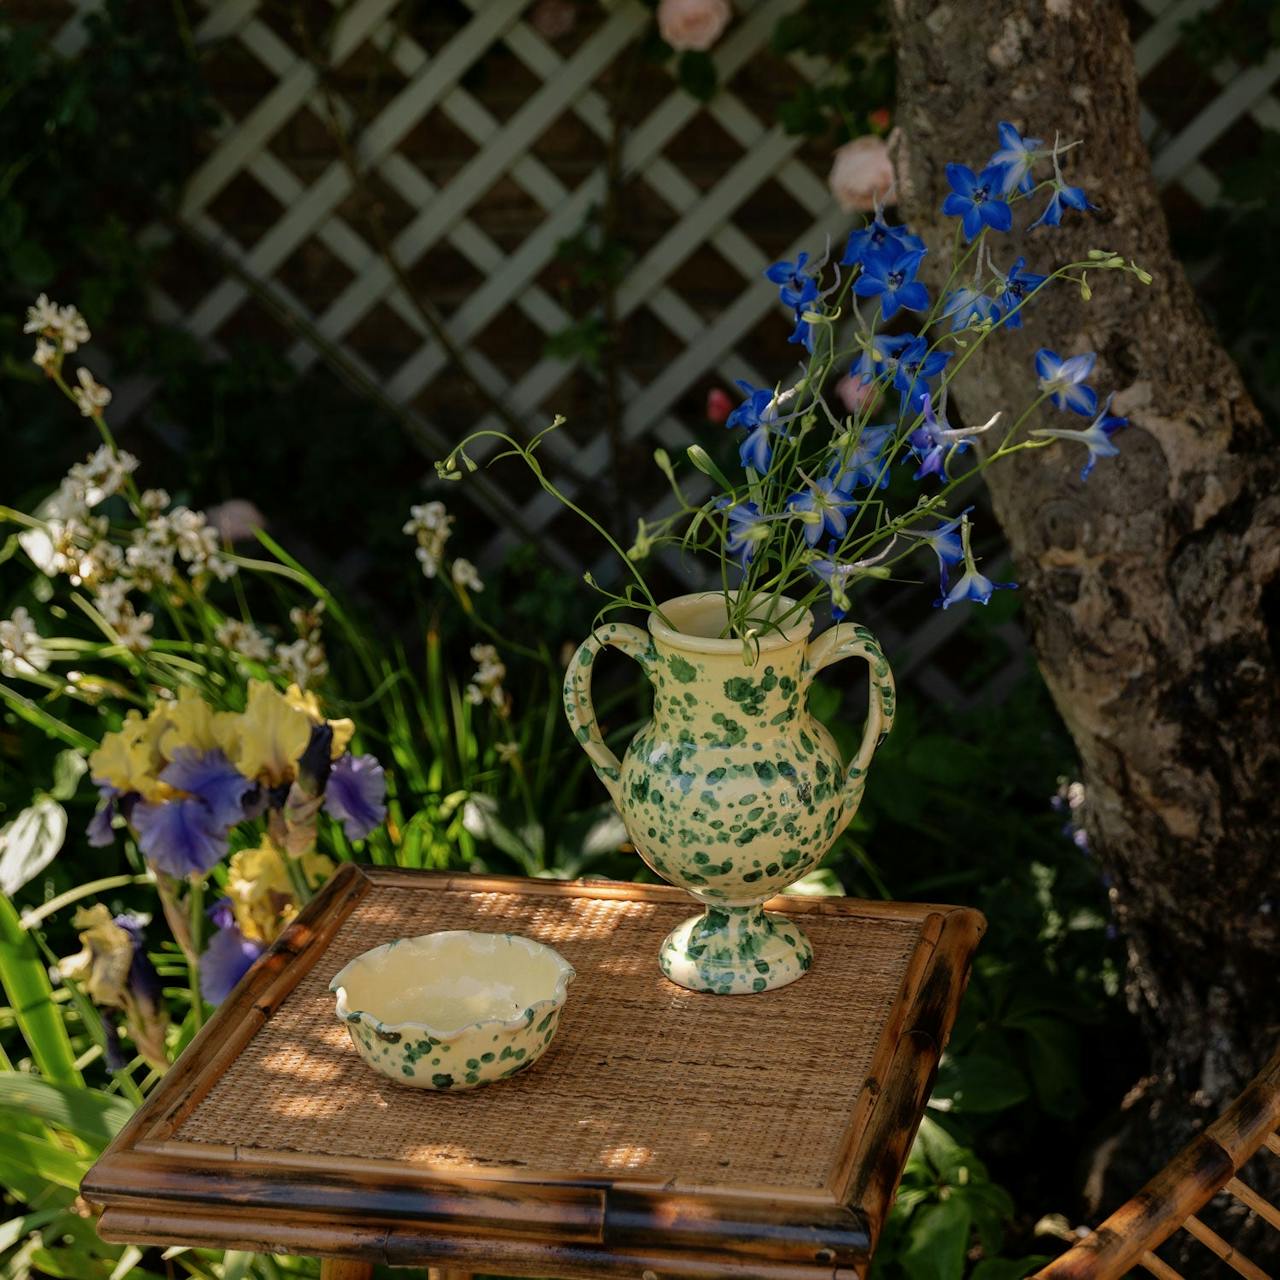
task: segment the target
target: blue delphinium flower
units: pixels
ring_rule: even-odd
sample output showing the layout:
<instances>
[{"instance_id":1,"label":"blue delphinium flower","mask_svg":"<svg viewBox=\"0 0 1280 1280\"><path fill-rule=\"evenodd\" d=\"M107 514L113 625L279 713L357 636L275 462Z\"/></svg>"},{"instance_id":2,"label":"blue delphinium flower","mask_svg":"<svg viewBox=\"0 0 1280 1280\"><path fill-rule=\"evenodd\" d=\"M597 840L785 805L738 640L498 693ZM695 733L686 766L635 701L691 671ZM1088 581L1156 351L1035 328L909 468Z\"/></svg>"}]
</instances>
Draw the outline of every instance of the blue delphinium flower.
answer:
<instances>
[{"instance_id":1,"label":"blue delphinium flower","mask_svg":"<svg viewBox=\"0 0 1280 1280\"><path fill-rule=\"evenodd\" d=\"M900 414L906 414L910 407L919 405L921 395L929 391L928 382L942 372L955 352L930 351L927 339L923 337L911 338L900 352L892 384L899 390L901 399Z\"/></svg>"},{"instance_id":2,"label":"blue delphinium flower","mask_svg":"<svg viewBox=\"0 0 1280 1280\"><path fill-rule=\"evenodd\" d=\"M920 464L913 477L917 481L931 474L946 480L946 464L952 452L963 452L972 442L970 431L952 429L945 417L939 422L929 394L919 396L919 403L924 415L924 423L909 435L908 444Z\"/></svg>"},{"instance_id":3,"label":"blue delphinium flower","mask_svg":"<svg viewBox=\"0 0 1280 1280\"><path fill-rule=\"evenodd\" d=\"M971 324L997 320L1000 312L997 302L985 293L969 287L964 287L949 294L944 300L941 317L953 317L952 332L962 330Z\"/></svg>"},{"instance_id":4,"label":"blue delphinium flower","mask_svg":"<svg viewBox=\"0 0 1280 1280\"><path fill-rule=\"evenodd\" d=\"M922 239L910 233L902 226L890 226L884 222L882 212L877 211L875 218L867 227L853 231L849 237L841 265L851 266L863 263L871 255L917 251L923 252L926 247Z\"/></svg>"},{"instance_id":5,"label":"blue delphinium flower","mask_svg":"<svg viewBox=\"0 0 1280 1280\"><path fill-rule=\"evenodd\" d=\"M946 591L949 576L948 571L949 567L961 562L964 558L963 543L959 530L966 514L972 508L967 508L960 516L940 524L932 530L912 530L911 532L932 550L937 557L942 595Z\"/></svg>"},{"instance_id":6,"label":"blue delphinium flower","mask_svg":"<svg viewBox=\"0 0 1280 1280\"><path fill-rule=\"evenodd\" d=\"M236 923L229 898L222 898L206 913L218 928L200 958L200 990L205 1000L211 1004L221 1004L265 949L262 943L245 937Z\"/></svg>"},{"instance_id":7,"label":"blue delphinium flower","mask_svg":"<svg viewBox=\"0 0 1280 1280\"><path fill-rule=\"evenodd\" d=\"M750 433L740 446L740 461L744 468L750 467L762 475L768 471L772 458L770 434L776 419L776 411L773 407L774 393L767 389L753 387L750 383L738 379L737 384L747 396L746 400L729 414L725 422L726 428L744 428Z\"/></svg>"},{"instance_id":8,"label":"blue delphinium flower","mask_svg":"<svg viewBox=\"0 0 1280 1280\"><path fill-rule=\"evenodd\" d=\"M831 592L830 606L833 619L838 622L844 619L850 607L847 585L855 570L855 566L839 563L832 558L833 552L826 557L813 560L809 567L814 574L828 584Z\"/></svg>"},{"instance_id":9,"label":"blue delphinium flower","mask_svg":"<svg viewBox=\"0 0 1280 1280\"><path fill-rule=\"evenodd\" d=\"M783 304L798 312L816 298L818 293L817 283L813 276L805 271L809 255L802 251L794 262L783 260L772 264L764 273L767 279L780 286L779 297Z\"/></svg>"},{"instance_id":10,"label":"blue delphinium flower","mask_svg":"<svg viewBox=\"0 0 1280 1280\"><path fill-rule=\"evenodd\" d=\"M803 522L804 536L810 547L815 547L827 535L838 540L845 536L848 526L847 516L857 505L851 493L838 487L835 480L829 476L809 483L804 490L790 496L787 501L788 510L808 516Z\"/></svg>"},{"instance_id":11,"label":"blue delphinium flower","mask_svg":"<svg viewBox=\"0 0 1280 1280\"><path fill-rule=\"evenodd\" d=\"M1001 122L998 127L1000 147L989 160L988 167L1000 168L1003 172L1002 192L1007 196L1016 190L1025 194L1033 189L1034 181L1032 172L1038 149L1042 144L1042 140L1022 137L1015 126L1008 122Z\"/></svg>"},{"instance_id":12,"label":"blue delphinium flower","mask_svg":"<svg viewBox=\"0 0 1280 1280\"><path fill-rule=\"evenodd\" d=\"M925 251L920 249L901 252L891 248L881 253L870 255L864 260L863 267L854 283L854 292L860 297L879 297L883 318L887 321L893 318L900 309L919 311L928 309L929 295L924 285L914 279Z\"/></svg>"},{"instance_id":13,"label":"blue delphinium flower","mask_svg":"<svg viewBox=\"0 0 1280 1280\"><path fill-rule=\"evenodd\" d=\"M749 565L757 550L769 538L769 531L755 502L736 502L727 496L720 499L716 505L718 509L727 510L728 527L725 546L728 553L736 558L744 569Z\"/></svg>"},{"instance_id":14,"label":"blue delphinium flower","mask_svg":"<svg viewBox=\"0 0 1280 1280\"><path fill-rule=\"evenodd\" d=\"M946 175L952 191L943 202L942 211L945 215L961 217L966 241L972 241L986 227L1007 233L1012 228L1012 211L1003 197L1004 170L997 166L987 166L978 175L965 165L950 163L946 167Z\"/></svg>"},{"instance_id":15,"label":"blue delphinium flower","mask_svg":"<svg viewBox=\"0 0 1280 1280\"><path fill-rule=\"evenodd\" d=\"M986 605L996 590L1005 589L1016 589L1016 583L997 583L987 578L978 571L970 546L970 527L967 515L961 515L962 557L966 570L952 587L934 604L944 609L965 600Z\"/></svg>"},{"instance_id":16,"label":"blue delphinium flower","mask_svg":"<svg viewBox=\"0 0 1280 1280\"><path fill-rule=\"evenodd\" d=\"M1005 589L1017 589L1017 583L997 583L987 578L977 570L970 558L966 563L965 572L942 598L935 603L945 609L952 605L966 600L986 605L996 590Z\"/></svg>"},{"instance_id":17,"label":"blue delphinium flower","mask_svg":"<svg viewBox=\"0 0 1280 1280\"><path fill-rule=\"evenodd\" d=\"M864 427L852 448L846 452L842 449L833 460L828 474L836 489L848 491L865 486L885 487L889 484L888 468L884 465L883 456L886 446L895 434L895 427L891 425Z\"/></svg>"},{"instance_id":18,"label":"blue delphinium flower","mask_svg":"<svg viewBox=\"0 0 1280 1280\"><path fill-rule=\"evenodd\" d=\"M896 373L898 355L913 341L910 334L897 336L873 335L850 367L850 377L860 377L863 383L870 383L883 372Z\"/></svg>"},{"instance_id":19,"label":"blue delphinium flower","mask_svg":"<svg viewBox=\"0 0 1280 1280\"><path fill-rule=\"evenodd\" d=\"M1047 276L1025 270L1026 258L1018 257L1003 278L1004 286L998 300L1003 316L1005 328L1014 329L1022 327L1022 310L1024 301L1047 281Z\"/></svg>"},{"instance_id":20,"label":"blue delphinium flower","mask_svg":"<svg viewBox=\"0 0 1280 1280\"><path fill-rule=\"evenodd\" d=\"M1064 359L1049 349L1041 349L1036 353L1035 362L1041 390L1051 392L1050 399L1057 408L1088 416L1097 412L1097 396L1095 390L1083 384L1093 371L1096 361L1096 353L1090 352Z\"/></svg>"},{"instance_id":21,"label":"blue delphinium flower","mask_svg":"<svg viewBox=\"0 0 1280 1280\"><path fill-rule=\"evenodd\" d=\"M328 815L341 822L348 840L362 840L385 819L387 811L385 770L373 755L354 756L348 753L339 758L333 765L325 789L323 806Z\"/></svg>"},{"instance_id":22,"label":"blue delphinium flower","mask_svg":"<svg viewBox=\"0 0 1280 1280\"><path fill-rule=\"evenodd\" d=\"M801 345L811 354L813 353L813 324L805 319L803 311L796 311L795 325L787 340L789 343Z\"/></svg>"},{"instance_id":23,"label":"blue delphinium flower","mask_svg":"<svg viewBox=\"0 0 1280 1280\"><path fill-rule=\"evenodd\" d=\"M1031 223L1029 229L1044 225L1058 227L1061 223L1064 211L1067 207L1082 212L1098 208L1090 202L1082 188L1069 185L1058 179L1047 205L1039 217Z\"/></svg>"},{"instance_id":24,"label":"blue delphinium flower","mask_svg":"<svg viewBox=\"0 0 1280 1280\"><path fill-rule=\"evenodd\" d=\"M1084 444L1088 450L1088 456L1080 474L1082 482L1087 479L1099 458L1118 456L1120 450L1111 438L1114 433L1128 426L1128 419L1110 414L1110 410L1114 395L1109 395L1101 411L1088 428L1081 430L1045 428L1033 430L1032 435L1075 441Z\"/></svg>"}]
</instances>

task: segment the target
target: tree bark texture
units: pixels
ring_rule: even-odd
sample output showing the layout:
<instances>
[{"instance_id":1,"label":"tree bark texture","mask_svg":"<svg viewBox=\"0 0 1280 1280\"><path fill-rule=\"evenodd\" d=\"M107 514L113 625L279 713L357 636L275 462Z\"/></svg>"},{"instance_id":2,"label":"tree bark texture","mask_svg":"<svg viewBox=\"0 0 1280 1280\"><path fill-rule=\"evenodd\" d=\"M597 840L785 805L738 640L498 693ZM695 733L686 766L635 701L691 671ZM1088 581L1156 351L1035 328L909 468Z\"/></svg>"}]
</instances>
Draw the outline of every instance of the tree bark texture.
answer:
<instances>
[{"instance_id":1,"label":"tree bark texture","mask_svg":"<svg viewBox=\"0 0 1280 1280\"><path fill-rule=\"evenodd\" d=\"M1164 1137L1220 1108L1271 1054L1280 1034L1280 454L1233 364L1216 341L1174 256L1139 128L1136 74L1124 16L1113 0L892 0L898 48L900 141L896 158L903 214L931 246L935 286L956 222L941 215L947 160L980 167L996 148L996 122L1010 119L1038 138L1084 141L1063 160L1068 181L1083 186L1101 211L1089 216L1068 213L1061 228L988 237L1000 268L1025 253L1030 270L1045 271L1097 248L1116 250L1154 273L1150 288L1121 273L1093 273L1091 303L1071 284L1056 284L1027 304L1023 331L993 337L967 367L977 375L957 389L968 421L982 421L999 407L1016 415L1034 393L1034 351L1098 352L1094 387L1117 392L1115 407L1132 425L1115 438L1122 456L1101 461L1085 485L1077 479L1085 452L1079 445L1021 454L987 474L995 509L1011 545L1042 670L1082 758L1091 842L1112 879L1114 913L1130 954L1128 997L1147 1031L1155 1074L1147 1094ZM1036 425L1084 427L1087 421L1045 406ZM1019 204L1014 223L1024 229L1032 214ZM1173 1149L1160 1141L1156 1163Z\"/></svg>"}]
</instances>

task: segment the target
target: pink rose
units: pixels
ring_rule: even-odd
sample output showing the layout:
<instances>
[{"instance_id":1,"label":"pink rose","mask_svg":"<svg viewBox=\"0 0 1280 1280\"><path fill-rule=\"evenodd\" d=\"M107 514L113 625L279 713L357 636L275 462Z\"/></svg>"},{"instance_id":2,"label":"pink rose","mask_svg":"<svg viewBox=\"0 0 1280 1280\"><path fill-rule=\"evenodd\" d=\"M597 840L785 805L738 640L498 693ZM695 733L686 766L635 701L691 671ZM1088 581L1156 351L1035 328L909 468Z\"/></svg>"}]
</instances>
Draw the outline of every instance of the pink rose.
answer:
<instances>
[{"instance_id":1,"label":"pink rose","mask_svg":"<svg viewBox=\"0 0 1280 1280\"><path fill-rule=\"evenodd\" d=\"M657 25L662 38L676 51L706 51L716 43L733 15L729 0L660 0L657 11Z\"/></svg>"},{"instance_id":2,"label":"pink rose","mask_svg":"<svg viewBox=\"0 0 1280 1280\"><path fill-rule=\"evenodd\" d=\"M217 531L220 541L229 544L252 541L255 529L266 529L267 519L254 503L244 499L233 498L207 509L206 515L209 522Z\"/></svg>"},{"instance_id":3,"label":"pink rose","mask_svg":"<svg viewBox=\"0 0 1280 1280\"><path fill-rule=\"evenodd\" d=\"M560 40L572 32L576 23L576 8L572 0L538 0L529 17L530 24L545 40Z\"/></svg>"},{"instance_id":4,"label":"pink rose","mask_svg":"<svg viewBox=\"0 0 1280 1280\"><path fill-rule=\"evenodd\" d=\"M733 401L726 391L718 387L710 389L707 395L705 414L708 421L713 424L720 425L724 423L734 408Z\"/></svg>"},{"instance_id":5,"label":"pink rose","mask_svg":"<svg viewBox=\"0 0 1280 1280\"><path fill-rule=\"evenodd\" d=\"M855 376L846 374L835 385L833 392L848 414L857 414L870 398L878 394L878 388L872 383L863 382L861 375Z\"/></svg>"},{"instance_id":6,"label":"pink rose","mask_svg":"<svg viewBox=\"0 0 1280 1280\"><path fill-rule=\"evenodd\" d=\"M894 174L885 142L879 137L867 135L846 143L836 151L828 180L831 191L845 212L873 210L877 200L885 200L894 185Z\"/></svg>"}]
</instances>

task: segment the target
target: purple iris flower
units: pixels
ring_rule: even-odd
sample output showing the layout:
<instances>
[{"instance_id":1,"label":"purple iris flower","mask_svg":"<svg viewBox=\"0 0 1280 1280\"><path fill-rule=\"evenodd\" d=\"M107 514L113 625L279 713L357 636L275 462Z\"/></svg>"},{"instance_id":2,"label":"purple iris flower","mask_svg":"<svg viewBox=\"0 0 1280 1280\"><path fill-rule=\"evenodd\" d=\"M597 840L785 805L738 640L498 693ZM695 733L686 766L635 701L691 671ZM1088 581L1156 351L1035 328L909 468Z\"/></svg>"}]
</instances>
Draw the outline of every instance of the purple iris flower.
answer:
<instances>
[{"instance_id":1,"label":"purple iris flower","mask_svg":"<svg viewBox=\"0 0 1280 1280\"><path fill-rule=\"evenodd\" d=\"M373 755L353 756L348 753L335 762L330 773L325 791L324 810L341 824L348 839L361 840L385 820L387 812L385 771Z\"/></svg>"},{"instance_id":2,"label":"purple iris flower","mask_svg":"<svg viewBox=\"0 0 1280 1280\"><path fill-rule=\"evenodd\" d=\"M890 226L884 222L882 214L878 213L869 226L853 231L848 240L842 265L852 266L865 262L869 256L926 250L924 241L901 226Z\"/></svg>"},{"instance_id":3,"label":"purple iris flower","mask_svg":"<svg viewBox=\"0 0 1280 1280\"><path fill-rule=\"evenodd\" d=\"M888 470L883 463L883 454L896 429L891 426L866 426L859 435L851 450L839 452L833 461L828 474L837 489L848 491L864 486L886 487L889 483Z\"/></svg>"},{"instance_id":4,"label":"purple iris flower","mask_svg":"<svg viewBox=\"0 0 1280 1280\"><path fill-rule=\"evenodd\" d=\"M201 995L211 1004L221 1004L266 948L259 942L246 938L236 924L229 899L223 897L207 913L218 927L217 931L210 939L199 961Z\"/></svg>"},{"instance_id":5,"label":"purple iris flower","mask_svg":"<svg viewBox=\"0 0 1280 1280\"><path fill-rule=\"evenodd\" d=\"M808 260L808 253L800 252L794 263L784 260L776 262L765 270L764 275L772 282L779 285L779 298L787 306L798 312L817 297L818 289L816 280L804 270Z\"/></svg>"},{"instance_id":6,"label":"purple iris flower","mask_svg":"<svg viewBox=\"0 0 1280 1280\"><path fill-rule=\"evenodd\" d=\"M870 383L883 372L895 373L897 366L897 357L912 340L911 335L890 336L876 335L871 338L867 347L863 348L857 360L852 363L849 371L851 377L860 377L863 383Z\"/></svg>"},{"instance_id":7,"label":"purple iris flower","mask_svg":"<svg viewBox=\"0 0 1280 1280\"><path fill-rule=\"evenodd\" d=\"M942 211L945 215L961 217L966 240L971 242L986 227L1002 232L1008 232L1012 226L1012 215L1010 207L1003 197L1005 172L1002 167L990 165L977 174L965 165L950 163L946 167L946 175L952 191L943 202Z\"/></svg>"},{"instance_id":8,"label":"purple iris flower","mask_svg":"<svg viewBox=\"0 0 1280 1280\"><path fill-rule=\"evenodd\" d=\"M900 414L906 414L911 405L918 404L921 396L929 392L928 382L942 371L955 352L930 351L928 340L922 336L911 339L900 352L892 384L900 391Z\"/></svg>"},{"instance_id":9,"label":"purple iris flower","mask_svg":"<svg viewBox=\"0 0 1280 1280\"><path fill-rule=\"evenodd\" d=\"M744 569L751 561L757 548L766 540L767 529L756 530L763 520L757 504L749 501L735 504L731 498L723 497L716 504L719 510L727 510L728 527L725 542L726 550L737 559Z\"/></svg>"},{"instance_id":10,"label":"purple iris flower","mask_svg":"<svg viewBox=\"0 0 1280 1280\"><path fill-rule=\"evenodd\" d=\"M945 299L941 313L942 318L953 317L952 332L967 328L971 323L981 323L998 319L999 307L996 301L983 292L966 287L951 292Z\"/></svg>"},{"instance_id":11,"label":"purple iris flower","mask_svg":"<svg viewBox=\"0 0 1280 1280\"><path fill-rule=\"evenodd\" d=\"M1004 287L998 299L999 305L1004 315L1005 328L1014 329L1022 327L1022 303L1046 282L1046 276L1025 270L1025 257L1018 257L1004 278Z\"/></svg>"},{"instance_id":12,"label":"purple iris flower","mask_svg":"<svg viewBox=\"0 0 1280 1280\"><path fill-rule=\"evenodd\" d=\"M787 501L787 508L792 511L810 513L811 519L803 523L804 536L810 547L815 547L824 536L829 535L837 540L843 539L848 529L847 516L857 505L851 493L838 488L833 477L824 477L810 483L804 490L790 496Z\"/></svg>"},{"instance_id":13,"label":"purple iris flower","mask_svg":"<svg viewBox=\"0 0 1280 1280\"><path fill-rule=\"evenodd\" d=\"M98 806L86 829L88 843L93 847L105 847L114 843L115 837L113 822L116 815L120 793L117 789L109 784L98 783L100 799Z\"/></svg>"},{"instance_id":14,"label":"purple iris flower","mask_svg":"<svg viewBox=\"0 0 1280 1280\"><path fill-rule=\"evenodd\" d=\"M190 747L175 749L172 759L159 774L159 779L177 790L187 792L203 801L212 816L214 825L228 829L244 819L244 797L255 785L235 769L221 750L213 749L202 752Z\"/></svg>"},{"instance_id":15,"label":"purple iris flower","mask_svg":"<svg viewBox=\"0 0 1280 1280\"><path fill-rule=\"evenodd\" d=\"M1002 193L1008 195L1016 190L1025 194L1033 189L1034 181L1032 172L1037 150L1042 144L1042 140L1022 137L1014 125L1008 122L1001 122L998 127L1000 147L989 160L988 168L1000 168L1003 172Z\"/></svg>"},{"instance_id":16,"label":"purple iris flower","mask_svg":"<svg viewBox=\"0 0 1280 1280\"><path fill-rule=\"evenodd\" d=\"M1101 411L1087 429L1077 430L1047 428L1034 430L1033 435L1074 441L1086 445L1089 455L1080 474L1081 482L1086 481L1099 458L1118 456L1120 448L1110 439L1114 433L1128 426L1128 419L1110 414L1113 395L1107 398Z\"/></svg>"},{"instance_id":17,"label":"purple iris flower","mask_svg":"<svg viewBox=\"0 0 1280 1280\"><path fill-rule=\"evenodd\" d=\"M192 796L158 802L138 802L132 812L132 824L137 833L139 847L146 858L159 870L179 878L208 872L227 852L227 827L217 822L209 806L198 797Z\"/></svg>"},{"instance_id":18,"label":"purple iris flower","mask_svg":"<svg viewBox=\"0 0 1280 1280\"><path fill-rule=\"evenodd\" d=\"M929 295L924 285L914 279L926 250L918 249L902 251L891 245L884 252L866 256L862 269L854 283L854 293L860 297L879 297L883 318L887 321L893 318L900 309L919 311L928 309Z\"/></svg>"},{"instance_id":19,"label":"purple iris flower","mask_svg":"<svg viewBox=\"0 0 1280 1280\"><path fill-rule=\"evenodd\" d=\"M1096 361L1096 353L1090 352L1064 359L1049 349L1041 349L1036 353L1035 362L1041 390L1051 392L1050 399L1057 408L1074 412L1083 416L1094 415L1097 410L1097 396L1095 390L1083 384L1093 371Z\"/></svg>"},{"instance_id":20,"label":"purple iris flower","mask_svg":"<svg viewBox=\"0 0 1280 1280\"><path fill-rule=\"evenodd\" d=\"M128 934L134 947L127 979L127 986L144 1017L153 1017L161 1010L163 1002L161 979L145 949L145 932L140 918L132 913L123 913L114 917L114 923Z\"/></svg>"},{"instance_id":21,"label":"purple iris flower","mask_svg":"<svg viewBox=\"0 0 1280 1280\"><path fill-rule=\"evenodd\" d=\"M1060 226L1065 208L1070 208L1081 212L1098 209L1088 199L1086 194L1082 188L1071 186L1058 180L1049 201L1041 215L1027 229L1033 229L1041 225Z\"/></svg>"}]
</instances>

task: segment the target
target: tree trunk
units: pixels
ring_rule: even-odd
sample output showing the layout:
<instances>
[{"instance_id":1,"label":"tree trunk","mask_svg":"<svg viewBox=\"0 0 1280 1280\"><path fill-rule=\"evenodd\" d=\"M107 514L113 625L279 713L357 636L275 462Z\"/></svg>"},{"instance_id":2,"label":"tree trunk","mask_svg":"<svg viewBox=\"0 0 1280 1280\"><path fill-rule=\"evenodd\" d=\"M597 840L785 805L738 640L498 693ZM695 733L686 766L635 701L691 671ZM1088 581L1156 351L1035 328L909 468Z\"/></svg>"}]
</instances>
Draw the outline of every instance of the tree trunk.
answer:
<instances>
[{"instance_id":1,"label":"tree trunk","mask_svg":"<svg viewBox=\"0 0 1280 1280\"><path fill-rule=\"evenodd\" d=\"M1099 353L1094 387L1118 392L1115 407L1132 425L1115 438L1122 456L1101 462L1084 485L1077 478L1085 454L1078 445L1021 455L987 473L995 509L1013 550L1041 668L1082 758L1091 842L1112 881L1115 919L1129 950L1128 997L1148 1036L1154 1072L1141 1113L1162 1131L1146 1154L1148 1171L1190 1121L1218 1109L1267 1059L1280 1033L1280 472L1277 450L1231 361L1215 340L1172 253L1139 124L1136 74L1124 16L1111 0L892 0L898 49L900 147L896 158L904 214L940 257L946 254L956 220L941 216L947 160L979 167L995 149L995 123L1009 119L1037 137L1084 141L1063 160L1069 182L1083 186L1101 210L1092 216L1068 213L1061 228L988 238L998 266L1024 253L1032 271L1085 257L1090 248L1114 249L1154 273L1149 289L1118 273L1094 273L1092 303L1067 283L1031 300L1022 332L996 336L971 363L978 375L961 407L976 421L1001 408L1016 414L1034 392L1034 350ZM1046 406L1040 425L1087 426ZM1019 228L1031 217L1016 205Z\"/></svg>"}]
</instances>

